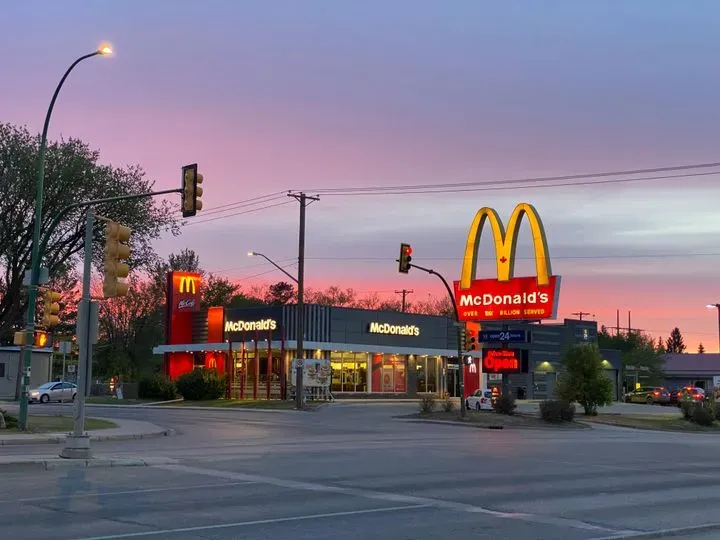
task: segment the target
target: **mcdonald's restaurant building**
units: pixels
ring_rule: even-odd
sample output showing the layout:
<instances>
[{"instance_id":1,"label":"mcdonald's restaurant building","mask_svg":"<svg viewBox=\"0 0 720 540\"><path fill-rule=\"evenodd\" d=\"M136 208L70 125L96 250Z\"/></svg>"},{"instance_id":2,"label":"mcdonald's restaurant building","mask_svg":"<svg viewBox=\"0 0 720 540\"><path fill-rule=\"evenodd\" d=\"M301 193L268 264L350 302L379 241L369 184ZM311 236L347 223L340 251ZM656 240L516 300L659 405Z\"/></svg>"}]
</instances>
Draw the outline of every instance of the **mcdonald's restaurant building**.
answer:
<instances>
[{"instance_id":1,"label":"mcdonald's restaurant building","mask_svg":"<svg viewBox=\"0 0 720 540\"><path fill-rule=\"evenodd\" d=\"M521 399L545 399L553 397L558 374L562 372L563 348L572 343L597 343L597 325L595 321L565 320L561 323L535 323L512 321L505 325L485 323L482 330L526 330L530 338L527 343L510 344L503 350L499 344L484 343L480 350L467 354L462 363L457 360L457 329L452 319L440 316L317 305L304 305L304 358L330 361L331 372L329 384L335 397L414 397L426 393L457 395L457 370L463 369L465 396L480 388L496 387ZM251 308L200 307L200 275L175 272L169 276L166 322L166 343L154 348L154 353L164 355L164 372L172 380L195 369L210 368L228 376L231 397L243 399L285 399L291 386L291 364L297 353L296 327L298 311L296 305L270 306ZM615 398L619 399L620 358L604 350L606 372L613 382Z\"/></svg>"},{"instance_id":2,"label":"mcdonald's restaurant building","mask_svg":"<svg viewBox=\"0 0 720 540\"><path fill-rule=\"evenodd\" d=\"M330 387L335 397L413 397L425 393L455 392L457 371L457 329L448 317L384 311L312 305L304 305L304 358L328 360L331 367ZM197 368L210 368L227 375L231 382L231 397L249 399L286 398L291 384L291 364L297 353L296 327L298 312L297 305L268 306L252 308L199 307L201 279L198 274L174 272L168 276L166 327L166 343L154 348L154 353L164 355L164 373L173 380ZM479 357L463 366L466 392L470 393L480 387L482 379Z\"/></svg>"}]
</instances>

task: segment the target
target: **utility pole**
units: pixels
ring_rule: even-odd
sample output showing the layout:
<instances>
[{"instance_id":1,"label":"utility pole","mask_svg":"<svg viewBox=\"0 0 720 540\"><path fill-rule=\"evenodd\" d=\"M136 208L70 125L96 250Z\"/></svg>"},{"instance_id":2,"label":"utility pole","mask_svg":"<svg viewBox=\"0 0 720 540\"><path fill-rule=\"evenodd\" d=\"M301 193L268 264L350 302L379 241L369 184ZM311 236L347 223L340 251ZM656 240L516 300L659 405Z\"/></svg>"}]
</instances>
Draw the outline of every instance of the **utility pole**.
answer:
<instances>
[{"instance_id":1,"label":"utility pole","mask_svg":"<svg viewBox=\"0 0 720 540\"><path fill-rule=\"evenodd\" d=\"M401 310L403 313L406 312L406 295L411 294L415 291L413 290L409 290L403 289L399 291L395 290L395 294L401 294L402 296L402 305Z\"/></svg>"},{"instance_id":2,"label":"utility pole","mask_svg":"<svg viewBox=\"0 0 720 540\"><path fill-rule=\"evenodd\" d=\"M578 312L574 312L570 314L577 316L578 316L580 321L582 321L584 315L593 315L589 312L584 312L580 311Z\"/></svg>"},{"instance_id":3,"label":"utility pole","mask_svg":"<svg viewBox=\"0 0 720 540\"><path fill-rule=\"evenodd\" d=\"M298 193L288 193L288 196L292 197L299 201L300 205L299 235L298 256L298 271L297 282L298 288L296 312L296 360L296 408L300 410L304 409L304 390L303 386L304 352L304 277L305 247L305 231L306 227L305 222L307 201L318 201L319 197L308 196L303 192Z\"/></svg>"}]
</instances>

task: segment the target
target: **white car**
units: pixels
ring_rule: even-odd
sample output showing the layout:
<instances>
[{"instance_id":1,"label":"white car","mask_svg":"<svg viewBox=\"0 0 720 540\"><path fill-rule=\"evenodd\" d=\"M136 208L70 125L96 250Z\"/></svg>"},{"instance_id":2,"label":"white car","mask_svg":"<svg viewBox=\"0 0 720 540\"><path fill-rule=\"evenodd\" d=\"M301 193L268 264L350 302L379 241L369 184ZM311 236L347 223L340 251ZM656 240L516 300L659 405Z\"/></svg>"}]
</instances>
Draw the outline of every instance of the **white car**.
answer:
<instances>
[{"instance_id":1,"label":"white car","mask_svg":"<svg viewBox=\"0 0 720 540\"><path fill-rule=\"evenodd\" d=\"M493 394L491 390L487 389L480 390L477 390L471 395L466 398L466 406L468 409L481 410L493 410Z\"/></svg>"},{"instance_id":2,"label":"white car","mask_svg":"<svg viewBox=\"0 0 720 540\"><path fill-rule=\"evenodd\" d=\"M59 381L61 382L48 382L28 392L28 400L31 404L35 402L46 403L52 401L56 401L60 402L67 401L71 402L75 400L77 392L77 386L72 383Z\"/></svg>"}]
</instances>

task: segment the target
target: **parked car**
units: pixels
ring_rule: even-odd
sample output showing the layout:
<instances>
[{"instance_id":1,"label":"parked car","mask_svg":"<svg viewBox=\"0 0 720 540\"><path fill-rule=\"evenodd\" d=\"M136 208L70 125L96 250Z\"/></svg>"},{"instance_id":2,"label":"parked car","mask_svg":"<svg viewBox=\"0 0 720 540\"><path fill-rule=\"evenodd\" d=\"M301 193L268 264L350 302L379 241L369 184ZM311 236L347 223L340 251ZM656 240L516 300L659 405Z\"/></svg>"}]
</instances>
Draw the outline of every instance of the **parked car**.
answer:
<instances>
[{"instance_id":1,"label":"parked car","mask_svg":"<svg viewBox=\"0 0 720 540\"><path fill-rule=\"evenodd\" d=\"M702 402L706 397L705 392L702 388L689 386L683 388L678 391L677 396L678 404L685 402Z\"/></svg>"},{"instance_id":2,"label":"parked car","mask_svg":"<svg viewBox=\"0 0 720 540\"><path fill-rule=\"evenodd\" d=\"M471 395L466 398L466 405L467 409L482 410L493 410L494 400L498 393L494 394L492 390L486 389L481 390L477 390Z\"/></svg>"},{"instance_id":3,"label":"parked car","mask_svg":"<svg viewBox=\"0 0 720 540\"><path fill-rule=\"evenodd\" d=\"M48 382L28 392L28 401L31 403L35 402L46 403L53 401L63 402L64 401L74 401L77 393L77 387L74 383L66 382Z\"/></svg>"},{"instance_id":4,"label":"parked car","mask_svg":"<svg viewBox=\"0 0 720 540\"><path fill-rule=\"evenodd\" d=\"M671 400L671 393L663 387L641 387L625 394L625 403L632 403L663 404L669 404Z\"/></svg>"}]
</instances>

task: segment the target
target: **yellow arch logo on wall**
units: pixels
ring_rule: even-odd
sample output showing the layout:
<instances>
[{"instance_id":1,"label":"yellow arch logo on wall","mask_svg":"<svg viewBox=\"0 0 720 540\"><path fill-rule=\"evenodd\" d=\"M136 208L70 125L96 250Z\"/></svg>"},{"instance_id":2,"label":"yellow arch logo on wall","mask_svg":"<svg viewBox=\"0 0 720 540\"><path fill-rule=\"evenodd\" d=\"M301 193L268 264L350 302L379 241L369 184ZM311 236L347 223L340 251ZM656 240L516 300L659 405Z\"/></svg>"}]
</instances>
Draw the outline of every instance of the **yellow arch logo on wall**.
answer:
<instances>
[{"instance_id":1,"label":"yellow arch logo on wall","mask_svg":"<svg viewBox=\"0 0 720 540\"><path fill-rule=\"evenodd\" d=\"M527 203L520 203L515 208L512 213L506 230L498 214L493 208L483 207L476 213L469 231L462 266L461 277L459 285L460 289L468 289L476 278L477 260L481 235L486 222L489 221L493 237L495 248L497 271L497 280L501 282L510 281L514 276L515 257L517 241L523 217L527 216L531 231L534 248L537 279L538 285L548 285L552 276L551 265L544 226L534 206Z\"/></svg>"}]
</instances>

